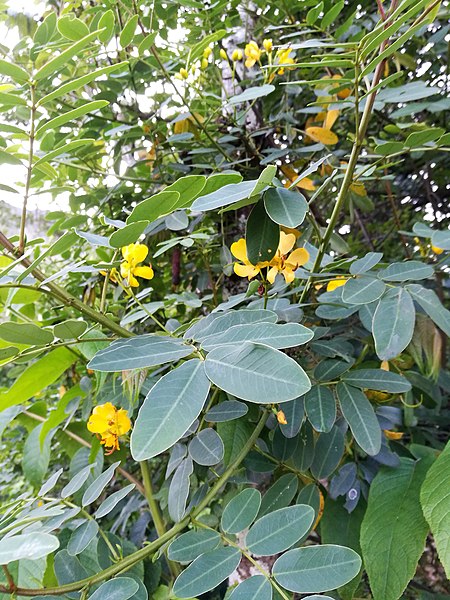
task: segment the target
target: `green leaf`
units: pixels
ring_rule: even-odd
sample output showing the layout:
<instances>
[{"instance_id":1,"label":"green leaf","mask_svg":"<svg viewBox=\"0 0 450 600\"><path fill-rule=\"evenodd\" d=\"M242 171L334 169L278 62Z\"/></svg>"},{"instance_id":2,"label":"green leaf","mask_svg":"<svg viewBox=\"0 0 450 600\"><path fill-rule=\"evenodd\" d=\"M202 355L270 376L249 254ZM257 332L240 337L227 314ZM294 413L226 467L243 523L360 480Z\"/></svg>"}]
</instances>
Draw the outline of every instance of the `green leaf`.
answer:
<instances>
[{"instance_id":1,"label":"green leaf","mask_svg":"<svg viewBox=\"0 0 450 600\"><path fill-rule=\"evenodd\" d=\"M171 193L176 192L179 194L179 198L173 210L177 209L188 208L190 207L194 199L197 198L206 186L206 177L202 175L188 175L178 179L171 185L164 189L164 193Z\"/></svg>"},{"instance_id":2,"label":"green leaf","mask_svg":"<svg viewBox=\"0 0 450 600\"><path fill-rule=\"evenodd\" d=\"M44 345L49 344L53 341L54 337L51 331L43 329L40 327L31 323L23 324L12 322L0 323L0 338L8 342L20 344L35 345Z\"/></svg>"},{"instance_id":3,"label":"green leaf","mask_svg":"<svg viewBox=\"0 0 450 600\"><path fill-rule=\"evenodd\" d=\"M121 339L114 342L104 349L100 350L88 364L88 368L95 370L109 372L143 368L159 365L178 360L187 356L193 352L193 347L185 344L180 340L170 337L160 336L153 334L146 334L127 339Z\"/></svg>"},{"instance_id":4,"label":"green leaf","mask_svg":"<svg viewBox=\"0 0 450 600\"><path fill-rule=\"evenodd\" d=\"M63 125L86 114L100 109L108 105L110 103L105 100L99 100L95 101L89 102L75 109L66 112L58 116L43 123L36 131L36 136L39 137L46 131L50 129L57 130Z\"/></svg>"},{"instance_id":5,"label":"green leaf","mask_svg":"<svg viewBox=\"0 0 450 600\"><path fill-rule=\"evenodd\" d=\"M216 347L248 341L261 343L276 349L281 349L295 347L306 343L312 339L313 335L313 331L299 324L295 323L278 324L264 322L266 323L256 323L232 326L227 330L222 333L208 336L202 343L202 348L209 351Z\"/></svg>"},{"instance_id":6,"label":"green leaf","mask_svg":"<svg viewBox=\"0 0 450 600\"><path fill-rule=\"evenodd\" d=\"M34 80L38 81L51 75L52 75L65 66L72 57L79 55L80 51L84 49L89 44L94 41L99 33L99 29L89 34L59 54L55 56L38 70L34 76Z\"/></svg>"},{"instance_id":7,"label":"green leaf","mask_svg":"<svg viewBox=\"0 0 450 600\"><path fill-rule=\"evenodd\" d=\"M295 467L301 472L306 472L310 467L313 461L315 448L313 428L307 420L303 424L298 435L298 442L296 450L292 458Z\"/></svg>"},{"instance_id":8,"label":"green leaf","mask_svg":"<svg viewBox=\"0 0 450 600\"><path fill-rule=\"evenodd\" d=\"M81 336L85 332L87 328L87 323L84 321L71 319L62 322L55 325L53 329L55 336L61 339L75 339Z\"/></svg>"},{"instance_id":9,"label":"green leaf","mask_svg":"<svg viewBox=\"0 0 450 600\"><path fill-rule=\"evenodd\" d=\"M58 29L61 34L68 39L75 41L79 40L79 39L89 35L89 30L85 23L80 20L72 15L64 15L58 19L57 26Z\"/></svg>"},{"instance_id":10,"label":"green leaf","mask_svg":"<svg viewBox=\"0 0 450 600\"><path fill-rule=\"evenodd\" d=\"M439 138L445 133L445 129L433 127L420 131L411 133L406 139L405 146L411 148L416 148L435 140Z\"/></svg>"},{"instance_id":11,"label":"green leaf","mask_svg":"<svg viewBox=\"0 0 450 600\"><path fill-rule=\"evenodd\" d=\"M411 384L406 378L399 374L381 369L355 369L341 376L342 381L350 385L361 388L387 392L392 393L404 393L411 390Z\"/></svg>"},{"instance_id":12,"label":"green leaf","mask_svg":"<svg viewBox=\"0 0 450 600\"><path fill-rule=\"evenodd\" d=\"M22 467L25 478L35 487L40 486L47 472L50 460L51 444L51 435L47 435L42 445L40 441L42 424L32 430L28 436L23 448Z\"/></svg>"},{"instance_id":13,"label":"green leaf","mask_svg":"<svg viewBox=\"0 0 450 600\"><path fill-rule=\"evenodd\" d=\"M131 16L125 25L120 35L119 41L122 48L125 48L130 45L134 37L139 17L136 13L135 15Z\"/></svg>"},{"instance_id":14,"label":"green leaf","mask_svg":"<svg viewBox=\"0 0 450 600\"><path fill-rule=\"evenodd\" d=\"M393 141L391 142L387 142L376 145L374 150L377 155L386 156L400 152L402 152L404 148L404 144L401 142L397 142Z\"/></svg>"},{"instance_id":15,"label":"green leaf","mask_svg":"<svg viewBox=\"0 0 450 600\"><path fill-rule=\"evenodd\" d=\"M228 99L227 105L231 105L240 104L246 102L250 102L262 97L264 97L270 94L275 90L275 86L271 84L265 84L260 86L249 87L242 92Z\"/></svg>"},{"instance_id":16,"label":"green leaf","mask_svg":"<svg viewBox=\"0 0 450 600\"><path fill-rule=\"evenodd\" d=\"M311 506L314 510L315 519L318 519L321 509L322 496L319 488L316 484L312 483L302 488L299 492L296 501L297 504L303 504Z\"/></svg>"},{"instance_id":17,"label":"green leaf","mask_svg":"<svg viewBox=\"0 0 450 600\"><path fill-rule=\"evenodd\" d=\"M204 428L190 441L188 449L190 457L198 464L205 466L212 466L217 464L222 460L224 453L224 446L220 437L213 428Z\"/></svg>"},{"instance_id":18,"label":"green leaf","mask_svg":"<svg viewBox=\"0 0 450 600\"><path fill-rule=\"evenodd\" d=\"M127 496L135 487L135 484L130 484L108 496L102 503L95 513L94 517L98 519L105 516L111 512L121 500Z\"/></svg>"},{"instance_id":19,"label":"green leaf","mask_svg":"<svg viewBox=\"0 0 450 600\"><path fill-rule=\"evenodd\" d=\"M252 180L250 181L243 181L239 183L234 183L226 185L215 191L200 197L195 200L190 209L195 212L202 212L211 210L232 204L241 200L249 198L258 180Z\"/></svg>"},{"instance_id":20,"label":"green leaf","mask_svg":"<svg viewBox=\"0 0 450 600\"><path fill-rule=\"evenodd\" d=\"M210 389L210 384L204 372L204 362L193 358L166 374L153 386L141 407L131 435L131 453L135 460L145 460L164 452L180 439L199 415L204 405Z\"/></svg>"},{"instance_id":21,"label":"green leaf","mask_svg":"<svg viewBox=\"0 0 450 600\"><path fill-rule=\"evenodd\" d=\"M429 470L421 489L420 499L424 515L431 529L436 545L440 560L450 578L450 540L449 536L450 526L450 442L446 446Z\"/></svg>"},{"instance_id":22,"label":"green leaf","mask_svg":"<svg viewBox=\"0 0 450 600\"><path fill-rule=\"evenodd\" d=\"M253 575L243 581L233 590L229 596L229 600L249 600L250 598L253 600L272 600L272 587L269 579L262 575Z\"/></svg>"},{"instance_id":23,"label":"green leaf","mask_svg":"<svg viewBox=\"0 0 450 600\"><path fill-rule=\"evenodd\" d=\"M8 61L0 59L0 75L9 77L18 83L22 84L28 81L30 77L28 73L23 68Z\"/></svg>"},{"instance_id":24,"label":"green leaf","mask_svg":"<svg viewBox=\"0 0 450 600\"><path fill-rule=\"evenodd\" d=\"M98 23L98 37L99 41L106 45L111 39L114 34L115 24L115 18L113 10L106 10L102 15Z\"/></svg>"},{"instance_id":25,"label":"green leaf","mask_svg":"<svg viewBox=\"0 0 450 600\"><path fill-rule=\"evenodd\" d=\"M139 588L139 583L134 579L130 577L117 577L101 584L88 598L90 600L105 600L106 598L109 600L127 600L136 594Z\"/></svg>"},{"instance_id":26,"label":"green leaf","mask_svg":"<svg viewBox=\"0 0 450 600\"><path fill-rule=\"evenodd\" d=\"M127 225L117 230L110 236L108 241L111 247L116 248L120 248L132 243L135 243L140 236L145 230L149 222L147 221L137 221Z\"/></svg>"},{"instance_id":27,"label":"green leaf","mask_svg":"<svg viewBox=\"0 0 450 600\"><path fill-rule=\"evenodd\" d=\"M89 464L76 473L65 487L61 490L61 498L66 498L75 494L84 484L88 478L91 472L95 465L94 463Z\"/></svg>"},{"instance_id":28,"label":"green leaf","mask_svg":"<svg viewBox=\"0 0 450 600\"><path fill-rule=\"evenodd\" d=\"M168 214L175 209L179 202L180 196L179 192L175 191L164 191L144 200L136 205L127 219L127 225L139 221L146 221L151 222L162 216Z\"/></svg>"},{"instance_id":29,"label":"green leaf","mask_svg":"<svg viewBox=\"0 0 450 600\"><path fill-rule=\"evenodd\" d=\"M417 462L407 458L400 458L400 466L393 469L382 467L370 486L368 506L362 525L360 541L366 570L368 574L374 600L398 600L409 582L414 575L418 561L423 551L428 530L428 526L423 516L419 499L420 489L430 462L424 459Z\"/></svg>"},{"instance_id":30,"label":"green leaf","mask_svg":"<svg viewBox=\"0 0 450 600\"><path fill-rule=\"evenodd\" d=\"M344 7L344 0L340 0L334 4L329 8L323 17L320 24L321 29L325 29L335 22L337 18L343 9Z\"/></svg>"},{"instance_id":31,"label":"green leaf","mask_svg":"<svg viewBox=\"0 0 450 600\"><path fill-rule=\"evenodd\" d=\"M24 403L36 394L57 380L76 360L76 356L69 350L63 347L60 347L39 358L22 372L10 388L6 392L0 393L0 406L4 409L14 405Z\"/></svg>"},{"instance_id":32,"label":"green leaf","mask_svg":"<svg viewBox=\"0 0 450 600\"><path fill-rule=\"evenodd\" d=\"M151 49L155 42L155 40L159 32L158 31L154 31L154 32L146 36L140 43L138 47L138 51L139 57L144 57L146 52L147 51Z\"/></svg>"},{"instance_id":33,"label":"green leaf","mask_svg":"<svg viewBox=\"0 0 450 600\"><path fill-rule=\"evenodd\" d=\"M431 241L433 245L445 250L450 250L450 230L445 230L441 231L435 231L432 235Z\"/></svg>"},{"instance_id":34,"label":"green leaf","mask_svg":"<svg viewBox=\"0 0 450 600\"><path fill-rule=\"evenodd\" d=\"M411 261L392 263L385 269L379 272L379 277L385 281L398 282L402 282L410 280L419 280L428 278L432 276L434 272L432 266L423 263L419 261L411 260Z\"/></svg>"},{"instance_id":35,"label":"green leaf","mask_svg":"<svg viewBox=\"0 0 450 600\"><path fill-rule=\"evenodd\" d=\"M197 596L213 589L230 576L232 572L236 569L241 559L241 553L237 548L226 547L214 550L201 555L179 575L175 582L173 589L173 594L178 598L182 599L189 598L191 599Z\"/></svg>"},{"instance_id":36,"label":"green leaf","mask_svg":"<svg viewBox=\"0 0 450 600\"><path fill-rule=\"evenodd\" d=\"M334 424L336 417L336 403L333 394L329 388L324 386L317 385L312 387L310 391L305 396L305 409L309 420L316 431L321 432L329 432Z\"/></svg>"},{"instance_id":37,"label":"green leaf","mask_svg":"<svg viewBox=\"0 0 450 600\"><path fill-rule=\"evenodd\" d=\"M66 549L63 549L56 554L54 560L54 570L58 583L62 585L86 578L89 574L85 567L81 563L78 557L73 557L69 555Z\"/></svg>"},{"instance_id":38,"label":"green leaf","mask_svg":"<svg viewBox=\"0 0 450 600\"><path fill-rule=\"evenodd\" d=\"M260 262L269 261L275 256L279 244L280 236L280 231L279 227L267 214L265 210L263 201L259 201L253 208L247 220L246 233L246 237L247 255L250 262L255 265Z\"/></svg>"},{"instance_id":39,"label":"green leaf","mask_svg":"<svg viewBox=\"0 0 450 600\"><path fill-rule=\"evenodd\" d=\"M168 511L170 516L173 521L178 522L184 517L186 510L186 506L190 485L190 476L193 471L193 464L192 459L189 457L182 461L176 469L171 481L169 488L168 501Z\"/></svg>"},{"instance_id":40,"label":"green leaf","mask_svg":"<svg viewBox=\"0 0 450 600\"><path fill-rule=\"evenodd\" d=\"M86 146L91 144L95 142L94 138L86 138L84 139L74 140L67 143L53 150L40 158L34 163L33 168L45 162L49 162L62 154L68 153L80 147Z\"/></svg>"},{"instance_id":41,"label":"green leaf","mask_svg":"<svg viewBox=\"0 0 450 600\"><path fill-rule=\"evenodd\" d=\"M18 165L22 166L23 165L22 161L13 154L9 152L6 152L2 150L0 150L0 164L5 164Z\"/></svg>"},{"instance_id":42,"label":"green leaf","mask_svg":"<svg viewBox=\"0 0 450 600\"><path fill-rule=\"evenodd\" d=\"M225 508L222 514L221 525L222 530L227 533L236 534L249 527L256 517L260 508L261 502L261 495L259 491L253 488L247 488L232 498Z\"/></svg>"},{"instance_id":43,"label":"green leaf","mask_svg":"<svg viewBox=\"0 0 450 600\"><path fill-rule=\"evenodd\" d=\"M97 500L105 488L114 476L116 468L119 466L120 462L119 460L111 465L92 482L86 490L83 495L82 500L82 505L83 507L87 506Z\"/></svg>"},{"instance_id":44,"label":"green leaf","mask_svg":"<svg viewBox=\"0 0 450 600\"><path fill-rule=\"evenodd\" d=\"M263 194L264 205L268 215L277 224L292 228L297 227L302 224L309 209L308 204L304 196L299 192L286 189L283 187L271 187Z\"/></svg>"},{"instance_id":45,"label":"green leaf","mask_svg":"<svg viewBox=\"0 0 450 600\"><path fill-rule=\"evenodd\" d=\"M290 591L300 593L310 593L321 592L335 589L347 583L357 575L361 567L361 559L357 553L349 548L335 545L319 545L305 547L288 551L275 562L272 572L277 582L284 588Z\"/></svg>"},{"instance_id":46,"label":"green leaf","mask_svg":"<svg viewBox=\"0 0 450 600\"><path fill-rule=\"evenodd\" d=\"M69 555L74 556L81 553L97 535L99 527L95 520L87 520L77 527L72 533L67 545L67 551Z\"/></svg>"},{"instance_id":47,"label":"green leaf","mask_svg":"<svg viewBox=\"0 0 450 600\"><path fill-rule=\"evenodd\" d=\"M304 394L311 388L310 381L301 367L293 359L282 353L267 346L249 342L245 342L239 346L230 345L215 349L209 353L205 361L205 367L206 375L215 385L238 398L261 404L289 401Z\"/></svg>"},{"instance_id":48,"label":"green leaf","mask_svg":"<svg viewBox=\"0 0 450 600\"><path fill-rule=\"evenodd\" d=\"M335 424L330 432L320 434L314 448L314 458L311 467L311 472L315 478L319 480L327 478L337 467L340 462L344 452L344 436L341 430Z\"/></svg>"},{"instance_id":49,"label":"green leaf","mask_svg":"<svg viewBox=\"0 0 450 600\"><path fill-rule=\"evenodd\" d=\"M258 556L268 556L282 552L290 547L306 534L312 526L314 521L314 511L310 506L299 504L274 511L258 519L248 532L246 538L246 546L251 553Z\"/></svg>"},{"instance_id":50,"label":"green leaf","mask_svg":"<svg viewBox=\"0 0 450 600\"><path fill-rule=\"evenodd\" d=\"M381 360L389 360L398 356L408 345L411 341L414 332L415 318L415 308L411 295L404 288L399 288L387 294L381 299L374 313L372 324L372 331L375 342L376 353Z\"/></svg>"},{"instance_id":51,"label":"green leaf","mask_svg":"<svg viewBox=\"0 0 450 600\"><path fill-rule=\"evenodd\" d=\"M407 285L407 289L413 298L426 313L443 332L448 336L450 336L450 311L443 306L435 292L416 284Z\"/></svg>"},{"instance_id":52,"label":"green leaf","mask_svg":"<svg viewBox=\"0 0 450 600\"><path fill-rule=\"evenodd\" d=\"M343 416L349 425L352 432L353 436L358 444L368 455L373 456L380 452L382 435L379 423L372 406L363 392L356 388L340 382L337 386L337 391L339 402Z\"/></svg>"},{"instance_id":53,"label":"green leaf","mask_svg":"<svg viewBox=\"0 0 450 600\"><path fill-rule=\"evenodd\" d=\"M260 323L274 323L279 319L275 312L264 309L242 309L244 310L230 311L224 314L220 313L213 313L201 319L195 323L188 329L184 335L184 339L192 339L203 342L212 341L219 334L225 333L232 327L238 325Z\"/></svg>"},{"instance_id":54,"label":"green leaf","mask_svg":"<svg viewBox=\"0 0 450 600\"><path fill-rule=\"evenodd\" d=\"M33 40L35 44L45 45L49 42L53 35L56 29L57 20L57 16L55 12L51 11L39 25L36 30Z\"/></svg>"},{"instance_id":55,"label":"green leaf","mask_svg":"<svg viewBox=\"0 0 450 600\"><path fill-rule=\"evenodd\" d=\"M26 534L7 537L0 540L0 564L6 565L15 561L23 559L36 560L53 552L59 547L59 540L54 536L47 533L34 532Z\"/></svg>"},{"instance_id":56,"label":"green leaf","mask_svg":"<svg viewBox=\"0 0 450 600\"><path fill-rule=\"evenodd\" d=\"M238 401L233 400L229 401L224 401L214 406L205 413L205 421L210 422L222 422L229 421L240 418L240 417L246 415L248 411L247 405Z\"/></svg>"},{"instance_id":57,"label":"green leaf","mask_svg":"<svg viewBox=\"0 0 450 600\"><path fill-rule=\"evenodd\" d=\"M252 431L252 424L246 420L240 419L234 421L219 423L217 427L218 432L222 439L223 440L225 449L223 462L227 466L236 458L245 445Z\"/></svg>"},{"instance_id":58,"label":"green leaf","mask_svg":"<svg viewBox=\"0 0 450 600\"><path fill-rule=\"evenodd\" d=\"M276 175L277 171L277 167L274 165L269 165L264 168L259 177L252 191L251 196L255 196L259 194L265 190L268 186L272 184L273 180Z\"/></svg>"},{"instance_id":59,"label":"green leaf","mask_svg":"<svg viewBox=\"0 0 450 600\"><path fill-rule=\"evenodd\" d=\"M386 289L386 285L381 281L374 277L357 277L359 278L349 279L343 287L342 296L343 302L354 305L367 304L379 299L382 296Z\"/></svg>"},{"instance_id":60,"label":"green leaf","mask_svg":"<svg viewBox=\"0 0 450 600\"><path fill-rule=\"evenodd\" d=\"M210 530L201 529L197 530L192 530L185 533L180 536L173 541L168 548L168 559L182 563L187 563L191 562L204 553L215 549L220 543L221 539L218 532Z\"/></svg>"},{"instance_id":61,"label":"green leaf","mask_svg":"<svg viewBox=\"0 0 450 600\"><path fill-rule=\"evenodd\" d=\"M295 496L298 488L298 479L296 475L288 473L281 476L266 492L263 497L258 515L258 517L262 517L276 510L287 507Z\"/></svg>"}]
</instances>

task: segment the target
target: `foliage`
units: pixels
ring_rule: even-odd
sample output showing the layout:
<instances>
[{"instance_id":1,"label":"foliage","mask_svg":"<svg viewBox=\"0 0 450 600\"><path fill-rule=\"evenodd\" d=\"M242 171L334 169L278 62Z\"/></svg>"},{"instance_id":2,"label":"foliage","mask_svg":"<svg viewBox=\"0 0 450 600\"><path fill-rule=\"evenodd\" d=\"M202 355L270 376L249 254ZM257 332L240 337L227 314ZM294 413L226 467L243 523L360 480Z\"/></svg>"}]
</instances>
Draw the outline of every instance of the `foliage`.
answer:
<instances>
[{"instance_id":1,"label":"foliage","mask_svg":"<svg viewBox=\"0 0 450 600\"><path fill-rule=\"evenodd\" d=\"M129 0L49 2L40 22L1 10L6 25L20 29L20 42L10 49L0 45L0 164L17 167L24 178L0 185L3 191L22 198L23 208L17 232L4 222L0 232L0 364L0 417L2 476L0 527L1 597L54 596L96 599L257 598L343 598L428 598L449 591L440 565L432 575L417 565L430 531L443 568L449 570L448 444L450 375L446 369L450 331L449 292L450 239L448 204L449 132L448 3L435 0L373 2L194 0L140 3ZM66 202L67 209L45 211L46 231L33 235L29 205L39 196Z\"/></svg>"}]
</instances>

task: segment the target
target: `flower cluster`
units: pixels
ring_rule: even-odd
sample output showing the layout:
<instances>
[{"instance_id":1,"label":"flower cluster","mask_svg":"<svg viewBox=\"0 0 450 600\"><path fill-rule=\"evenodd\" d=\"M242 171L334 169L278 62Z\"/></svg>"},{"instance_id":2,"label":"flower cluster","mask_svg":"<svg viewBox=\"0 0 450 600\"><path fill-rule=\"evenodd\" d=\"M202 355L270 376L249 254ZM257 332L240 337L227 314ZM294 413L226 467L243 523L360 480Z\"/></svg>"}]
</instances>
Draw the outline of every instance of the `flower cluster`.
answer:
<instances>
[{"instance_id":1,"label":"flower cluster","mask_svg":"<svg viewBox=\"0 0 450 600\"><path fill-rule=\"evenodd\" d=\"M280 241L276 252L271 261L260 262L254 265L249 261L247 253L246 242L243 237L231 245L231 251L233 255L239 262L234 263L234 272L241 277L246 277L250 280L257 276L263 269L267 269L266 274L266 278L269 283L273 284L278 273L284 276L286 283L292 283L295 278L295 270L299 267L304 265L309 259L309 254L306 249L302 248L293 249L296 242L296 235L293 233L287 233L280 231Z\"/></svg>"},{"instance_id":2,"label":"flower cluster","mask_svg":"<svg viewBox=\"0 0 450 600\"><path fill-rule=\"evenodd\" d=\"M110 402L96 406L93 410L87 424L88 431L96 434L107 451L108 455L116 450L120 450L119 441L119 437L125 435L131 428L131 422L125 409L118 409Z\"/></svg>"}]
</instances>

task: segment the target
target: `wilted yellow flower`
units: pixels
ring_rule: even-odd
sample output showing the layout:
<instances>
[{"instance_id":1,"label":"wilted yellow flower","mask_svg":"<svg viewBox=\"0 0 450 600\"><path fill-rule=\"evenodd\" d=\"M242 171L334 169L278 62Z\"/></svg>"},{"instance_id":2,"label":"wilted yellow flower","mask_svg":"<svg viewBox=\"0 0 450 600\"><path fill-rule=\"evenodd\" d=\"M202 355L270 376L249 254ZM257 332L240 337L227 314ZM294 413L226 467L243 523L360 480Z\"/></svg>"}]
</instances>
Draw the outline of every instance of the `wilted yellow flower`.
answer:
<instances>
[{"instance_id":1,"label":"wilted yellow flower","mask_svg":"<svg viewBox=\"0 0 450 600\"><path fill-rule=\"evenodd\" d=\"M433 252L437 255L439 255L443 253L444 251L443 249L433 245L431 245L431 248Z\"/></svg>"},{"instance_id":2,"label":"wilted yellow flower","mask_svg":"<svg viewBox=\"0 0 450 600\"><path fill-rule=\"evenodd\" d=\"M125 409L118 409L110 402L107 403L96 406L93 410L87 424L87 429L91 432L97 434L102 443L110 455L115 450L120 450L119 441L119 437L125 435L131 428L131 422Z\"/></svg>"},{"instance_id":3,"label":"wilted yellow flower","mask_svg":"<svg viewBox=\"0 0 450 600\"><path fill-rule=\"evenodd\" d=\"M208 46L208 47L204 49L203 54L203 58L204 58L208 59L212 52L212 48Z\"/></svg>"},{"instance_id":4,"label":"wilted yellow flower","mask_svg":"<svg viewBox=\"0 0 450 600\"><path fill-rule=\"evenodd\" d=\"M263 42L263 46L267 53L268 51L268 53L272 52L273 48L273 46L272 39L264 39Z\"/></svg>"},{"instance_id":5,"label":"wilted yellow flower","mask_svg":"<svg viewBox=\"0 0 450 600\"><path fill-rule=\"evenodd\" d=\"M289 55L293 51L289 48L288 48L278 50L276 55L277 57L277 63L282 66L278 70L278 74L283 76L286 65L291 65L295 63L294 59Z\"/></svg>"},{"instance_id":6,"label":"wilted yellow flower","mask_svg":"<svg viewBox=\"0 0 450 600\"><path fill-rule=\"evenodd\" d=\"M148 247L142 244L131 244L121 249L124 260L121 264L120 268L121 276L128 281L128 285L131 287L138 287L139 283L135 277L139 277L150 280L154 277L154 272L151 266L138 266L138 264L144 261L148 253Z\"/></svg>"},{"instance_id":7,"label":"wilted yellow flower","mask_svg":"<svg viewBox=\"0 0 450 600\"><path fill-rule=\"evenodd\" d=\"M389 361L385 360L383 360L380 365L380 369L387 371L391 370L390 369L389 365Z\"/></svg>"},{"instance_id":8,"label":"wilted yellow flower","mask_svg":"<svg viewBox=\"0 0 450 600\"><path fill-rule=\"evenodd\" d=\"M279 424L281 424L285 425L288 423L284 412L281 409L276 413L276 417Z\"/></svg>"},{"instance_id":9,"label":"wilted yellow flower","mask_svg":"<svg viewBox=\"0 0 450 600\"><path fill-rule=\"evenodd\" d=\"M232 244L230 250L234 257L238 259L242 263L234 263L234 272L241 277L246 277L250 280L258 275L263 267L269 263L259 263L256 265L251 264L247 255L246 240L242 238Z\"/></svg>"},{"instance_id":10,"label":"wilted yellow flower","mask_svg":"<svg viewBox=\"0 0 450 600\"><path fill-rule=\"evenodd\" d=\"M235 49L232 54L232 61L235 62L242 60L243 56L243 53L241 49Z\"/></svg>"},{"instance_id":11,"label":"wilted yellow flower","mask_svg":"<svg viewBox=\"0 0 450 600\"><path fill-rule=\"evenodd\" d=\"M347 282L347 278L343 276L339 276L334 279L328 282L326 290L328 291L326 292L331 292L338 288L342 286Z\"/></svg>"},{"instance_id":12,"label":"wilted yellow flower","mask_svg":"<svg viewBox=\"0 0 450 600\"><path fill-rule=\"evenodd\" d=\"M251 68L256 62L260 60L261 55L261 51L258 45L255 41L251 41L247 44L246 44L244 53L247 58L244 65L248 68Z\"/></svg>"},{"instance_id":13,"label":"wilted yellow flower","mask_svg":"<svg viewBox=\"0 0 450 600\"><path fill-rule=\"evenodd\" d=\"M299 267L307 263L309 259L309 254L305 248L298 248L291 252L296 242L296 237L293 233L287 234L282 231L280 233L280 241L275 255L269 264L269 268L267 274L267 280L273 284L276 276L279 272L284 276L286 283L291 283L295 278L295 270Z\"/></svg>"},{"instance_id":14,"label":"wilted yellow flower","mask_svg":"<svg viewBox=\"0 0 450 600\"><path fill-rule=\"evenodd\" d=\"M222 47L219 52L220 57L224 60L228 60L228 56L226 52Z\"/></svg>"}]
</instances>

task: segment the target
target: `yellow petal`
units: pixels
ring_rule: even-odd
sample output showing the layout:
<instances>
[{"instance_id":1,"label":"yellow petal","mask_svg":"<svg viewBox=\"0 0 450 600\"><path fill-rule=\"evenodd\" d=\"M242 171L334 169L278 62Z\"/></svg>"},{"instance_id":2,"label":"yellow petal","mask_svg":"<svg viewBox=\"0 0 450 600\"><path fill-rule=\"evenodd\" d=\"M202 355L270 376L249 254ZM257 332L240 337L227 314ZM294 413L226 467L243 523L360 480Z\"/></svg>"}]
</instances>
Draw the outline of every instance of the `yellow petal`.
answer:
<instances>
[{"instance_id":1,"label":"yellow petal","mask_svg":"<svg viewBox=\"0 0 450 600\"><path fill-rule=\"evenodd\" d=\"M340 113L340 111L336 109L332 109L332 110L327 111L326 116L324 123L324 128L328 130L332 128Z\"/></svg>"},{"instance_id":2,"label":"yellow petal","mask_svg":"<svg viewBox=\"0 0 450 600\"><path fill-rule=\"evenodd\" d=\"M287 234L280 230L280 240L277 253L278 251L281 256L285 256L291 251L294 246L296 242L296 236L293 234Z\"/></svg>"},{"instance_id":3,"label":"yellow petal","mask_svg":"<svg viewBox=\"0 0 450 600\"><path fill-rule=\"evenodd\" d=\"M154 277L154 272L151 266L141 266L139 267L135 267L133 270L133 274L135 277L139 277L150 280Z\"/></svg>"},{"instance_id":4,"label":"yellow petal","mask_svg":"<svg viewBox=\"0 0 450 600\"><path fill-rule=\"evenodd\" d=\"M330 292L346 284L347 279L345 277L341 276L328 282L327 287L327 292Z\"/></svg>"},{"instance_id":5,"label":"yellow petal","mask_svg":"<svg viewBox=\"0 0 450 600\"><path fill-rule=\"evenodd\" d=\"M120 271L122 278L126 279L129 275L131 271L131 266L129 262L125 261L121 263L120 267Z\"/></svg>"},{"instance_id":6,"label":"yellow petal","mask_svg":"<svg viewBox=\"0 0 450 600\"><path fill-rule=\"evenodd\" d=\"M398 440L402 438L404 434L403 432L397 432L389 430L383 430L383 432L386 438L390 440Z\"/></svg>"},{"instance_id":7,"label":"yellow petal","mask_svg":"<svg viewBox=\"0 0 450 600\"><path fill-rule=\"evenodd\" d=\"M277 413L276 415L278 423L286 425L288 423L284 412L280 409Z\"/></svg>"},{"instance_id":8,"label":"yellow petal","mask_svg":"<svg viewBox=\"0 0 450 600\"><path fill-rule=\"evenodd\" d=\"M130 262L133 262L135 266L136 264L144 261L148 254L148 249L146 245L142 244L133 244L134 248L130 251Z\"/></svg>"},{"instance_id":9,"label":"yellow petal","mask_svg":"<svg viewBox=\"0 0 450 600\"><path fill-rule=\"evenodd\" d=\"M390 370L389 366L389 362L387 360L383 360L381 363L380 368L383 370L388 371Z\"/></svg>"},{"instance_id":10,"label":"yellow petal","mask_svg":"<svg viewBox=\"0 0 450 600\"><path fill-rule=\"evenodd\" d=\"M268 270L267 276L267 280L272 284L274 283L276 276L278 273L278 269L274 266Z\"/></svg>"},{"instance_id":11,"label":"yellow petal","mask_svg":"<svg viewBox=\"0 0 450 600\"><path fill-rule=\"evenodd\" d=\"M294 270L300 266L302 266L307 263L310 257L308 251L304 248L297 248L290 254L286 261L287 265Z\"/></svg>"},{"instance_id":12,"label":"yellow petal","mask_svg":"<svg viewBox=\"0 0 450 600\"><path fill-rule=\"evenodd\" d=\"M230 248L231 252L236 259L243 261L241 262L247 263L248 261L246 245L246 241L243 237L236 242L233 243Z\"/></svg>"},{"instance_id":13,"label":"yellow petal","mask_svg":"<svg viewBox=\"0 0 450 600\"><path fill-rule=\"evenodd\" d=\"M128 284L131 287L138 287L139 285L139 283L137 279L130 273L127 278Z\"/></svg>"},{"instance_id":14,"label":"yellow petal","mask_svg":"<svg viewBox=\"0 0 450 600\"><path fill-rule=\"evenodd\" d=\"M294 270L292 270L287 264L286 266L282 271L282 273L284 277L287 284L289 284L293 282L295 278Z\"/></svg>"},{"instance_id":15,"label":"yellow petal","mask_svg":"<svg viewBox=\"0 0 450 600\"><path fill-rule=\"evenodd\" d=\"M433 252L437 255L439 255L443 253L445 251L441 248L433 245L431 245L431 248Z\"/></svg>"},{"instance_id":16,"label":"yellow petal","mask_svg":"<svg viewBox=\"0 0 450 600\"><path fill-rule=\"evenodd\" d=\"M117 427L117 434L122 435L126 434L131 428L131 422L125 409L121 409L117 411L116 423Z\"/></svg>"},{"instance_id":17,"label":"yellow petal","mask_svg":"<svg viewBox=\"0 0 450 600\"><path fill-rule=\"evenodd\" d=\"M257 61L252 58L247 58L245 62L245 65L248 69L249 68L253 67L256 62Z\"/></svg>"},{"instance_id":18,"label":"yellow petal","mask_svg":"<svg viewBox=\"0 0 450 600\"><path fill-rule=\"evenodd\" d=\"M234 272L240 277L248 277L246 278L251 279L254 277L259 274L259 269L256 267L252 265L245 265L237 263L235 263L234 266Z\"/></svg>"},{"instance_id":19,"label":"yellow petal","mask_svg":"<svg viewBox=\"0 0 450 600\"><path fill-rule=\"evenodd\" d=\"M91 415L87 423L87 428L90 432L102 434L103 432L107 431L108 427L108 421L107 421L99 416L95 415Z\"/></svg>"},{"instance_id":20,"label":"yellow petal","mask_svg":"<svg viewBox=\"0 0 450 600\"><path fill-rule=\"evenodd\" d=\"M305 177L296 183L296 186L301 189L312 191L316 190L316 187L313 182L309 177Z\"/></svg>"},{"instance_id":21,"label":"yellow petal","mask_svg":"<svg viewBox=\"0 0 450 600\"><path fill-rule=\"evenodd\" d=\"M308 127L306 130L306 134L312 139L317 142L319 142L325 145L335 145L338 141L338 137L331 131L322 127Z\"/></svg>"}]
</instances>

